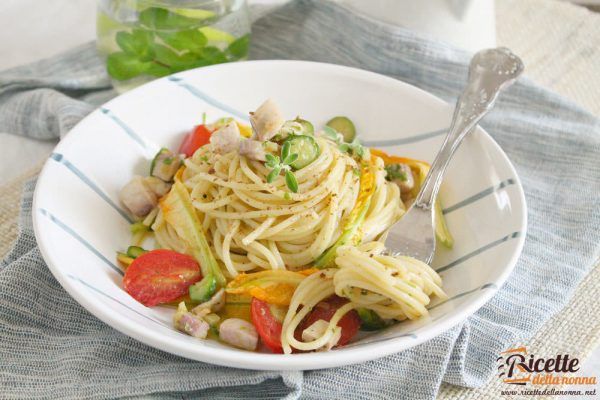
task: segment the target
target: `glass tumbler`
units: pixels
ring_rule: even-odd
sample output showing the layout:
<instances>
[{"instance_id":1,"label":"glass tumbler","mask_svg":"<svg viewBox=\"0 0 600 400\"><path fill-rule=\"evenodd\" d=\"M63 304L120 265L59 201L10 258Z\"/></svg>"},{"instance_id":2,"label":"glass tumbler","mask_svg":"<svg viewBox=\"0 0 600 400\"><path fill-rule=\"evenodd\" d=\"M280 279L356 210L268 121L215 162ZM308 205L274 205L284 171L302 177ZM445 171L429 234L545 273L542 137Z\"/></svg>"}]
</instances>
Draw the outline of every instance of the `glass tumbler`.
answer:
<instances>
[{"instance_id":1,"label":"glass tumbler","mask_svg":"<svg viewBox=\"0 0 600 400\"><path fill-rule=\"evenodd\" d=\"M106 64L106 68L116 90L122 92L153 79L188 69L222 63L247 59L250 39L250 21L246 0L98 0L97 23L97 47Z\"/></svg>"}]
</instances>

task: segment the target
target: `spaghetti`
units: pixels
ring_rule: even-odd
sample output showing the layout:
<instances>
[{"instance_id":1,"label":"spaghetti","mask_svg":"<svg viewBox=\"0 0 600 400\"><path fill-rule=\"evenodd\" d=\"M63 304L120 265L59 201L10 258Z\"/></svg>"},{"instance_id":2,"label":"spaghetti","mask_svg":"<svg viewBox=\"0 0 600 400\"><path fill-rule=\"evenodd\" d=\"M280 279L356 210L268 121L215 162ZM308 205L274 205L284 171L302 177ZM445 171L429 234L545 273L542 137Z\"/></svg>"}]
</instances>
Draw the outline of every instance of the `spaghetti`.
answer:
<instances>
[{"instance_id":1,"label":"spaghetti","mask_svg":"<svg viewBox=\"0 0 600 400\"><path fill-rule=\"evenodd\" d=\"M284 352L291 353L293 348L304 351L318 350L336 336L337 324L346 313L356 308L362 308L374 311L381 318L398 320L415 319L428 315L427 306L430 301L430 297L434 295L443 300L447 297L441 288L441 278L430 266L410 257L391 257L383 254L384 248L382 243L374 241L356 247L352 246L339 247L335 261L337 268L326 269L303 280L295 291L283 323L282 342ZM299 325L317 304L334 294L346 298L350 301L337 310L323 331L321 336L309 342L301 342L294 337Z\"/></svg>"},{"instance_id":2,"label":"spaghetti","mask_svg":"<svg viewBox=\"0 0 600 400\"><path fill-rule=\"evenodd\" d=\"M299 188L298 193L290 193L285 187L284 177L280 176L270 184L265 181L268 170L262 162L249 160L233 151L223 155L212 153L208 147L201 148L190 158L186 160L182 180L189 190L192 201L202 219L202 224L212 242L212 248L216 257L224 266L229 276L234 277L239 273L255 269L298 269L308 266L341 236L342 221L352 210L359 192L358 162L347 154L338 151L334 143L324 139L316 139L322 153L310 165L296 172ZM385 171L381 159L376 158L375 190L363 224L363 240L374 240L401 216L405 209L397 186L385 180ZM163 247L179 251L186 251L174 229L164 222L160 214L153 226L158 243Z\"/></svg>"},{"instance_id":3,"label":"spaghetti","mask_svg":"<svg viewBox=\"0 0 600 400\"><path fill-rule=\"evenodd\" d=\"M210 324L222 341L249 350L256 349L258 337L275 352L326 350L349 342L367 317L381 322L376 330L394 321L425 317L432 297L445 299L440 276L429 266L413 258L387 255L382 241L387 231L406 211L406 207L416 196L428 170L428 165L421 161L390 156L375 150L371 153L357 142L354 124L347 117L337 116L315 135L313 124L299 118L285 121L273 102L267 101L252 114L253 129L226 118L209 125L199 125L183 142L178 155L162 148L152 162L149 177L134 177L120 192L121 201L138 221L132 225L134 245L117 255L118 260L128 268L124 278L125 290L140 302L151 305L180 302L173 321L178 329L197 338L207 338ZM158 250L149 251L140 247L149 232L153 234ZM445 226L435 231L444 233L444 244L453 242Z\"/></svg>"}]
</instances>

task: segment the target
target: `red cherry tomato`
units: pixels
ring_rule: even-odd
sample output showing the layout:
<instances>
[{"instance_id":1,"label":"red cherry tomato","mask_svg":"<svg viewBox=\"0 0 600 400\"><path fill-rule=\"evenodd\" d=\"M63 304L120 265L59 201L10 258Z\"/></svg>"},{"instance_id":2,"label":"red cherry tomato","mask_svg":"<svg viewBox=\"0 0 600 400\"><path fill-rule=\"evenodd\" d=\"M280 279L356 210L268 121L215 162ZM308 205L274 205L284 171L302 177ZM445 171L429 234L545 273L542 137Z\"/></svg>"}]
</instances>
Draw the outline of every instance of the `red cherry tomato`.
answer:
<instances>
[{"instance_id":1,"label":"red cherry tomato","mask_svg":"<svg viewBox=\"0 0 600 400\"><path fill-rule=\"evenodd\" d=\"M207 129L205 125L199 125L195 127L194 131L186 135L179 148L179 153L182 153L186 155L186 157L190 157L194 154L197 149L206 144L209 143L212 132Z\"/></svg>"},{"instance_id":2,"label":"red cherry tomato","mask_svg":"<svg viewBox=\"0 0 600 400\"><path fill-rule=\"evenodd\" d=\"M251 307L251 313L252 321L262 341L269 349L275 353L283 353L281 341L282 323L275 318L271 311L268 303L256 298L252 298Z\"/></svg>"},{"instance_id":3,"label":"red cherry tomato","mask_svg":"<svg viewBox=\"0 0 600 400\"><path fill-rule=\"evenodd\" d=\"M329 322L337 310L349 302L345 299L336 295L334 295L318 303L308 315L304 319L295 331L295 335L298 339L304 330L320 319ZM355 310L351 310L342 317L338 324L342 329L341 336L336 346L342 346L348 343L356 334L360 328L361 322L357 312Z\"/></svg>"},{"instance_id":4,"label":"red cherry tomato","mask_svg":"<svg viewBox=\"0 0 600 400\"><path fill-rule=\"evenodd\" d=\"M187 255L164 249L159 249L148 252L136 258L127 269L123 279L124 290L139 302L149 307L172 301L188 293L188 287L202 278L199 265L193 258Z\"/></svg>"}]
</instances>

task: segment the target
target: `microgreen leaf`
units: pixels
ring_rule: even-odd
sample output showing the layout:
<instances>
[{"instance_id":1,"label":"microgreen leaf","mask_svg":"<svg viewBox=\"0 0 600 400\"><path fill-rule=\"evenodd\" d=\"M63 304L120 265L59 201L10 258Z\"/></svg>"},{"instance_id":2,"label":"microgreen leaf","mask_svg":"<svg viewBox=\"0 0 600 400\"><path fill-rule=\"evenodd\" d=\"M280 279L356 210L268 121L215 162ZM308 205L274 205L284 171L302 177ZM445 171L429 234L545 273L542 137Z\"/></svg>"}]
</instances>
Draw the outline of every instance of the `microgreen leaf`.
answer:
<instances>
[{"instance_id":1,"label":"microgreen leaf","mask_svg":"<svg viewBox=\"0 0 600 400\"><path fill-rule=\"evenodd\" d=\"M352 151L353 155L363 158L365 155L365 149L357 138L354 138L352 142L350 143L350 147Z\"/></svg>"},{"instance_id":2,"label":"microgreen leaf","mask_svg":"<svg viewBox=\"0 0 600 400\"><path fill-rule=\"evenodd\" d=\"M266 154L266 159L265 166L272 169L266 177L267 182L270 183L280 174L282 170L285 171L285 180L286 184L291 191L297 192L298 188L298 184L296 178L292 172L290 164L298 159L298 154L296 153L290 154L290 142L286 142L282 145L281 156L281 160L278 156L274 156L271 154Z\"/></svg>"},{"instance_id":3,"label":"microgreen leaf","mask_svg":"<svg viewBox=\"0 0 600 400\"><path fill-rule=\"evenodd\" d=\"M338 145L338 149L342 152L346 153L350 151L353 156L357 156L361 158L364 158L366 151L364 147L356 137L351 143L346 143L339 140L335 140Z\"/></svg>"},{"instance_id":4,"label":"microgreen leaf","mask_svg":"<svg viewBox=\"0 0 600 400\"><path fill-rule=\"evenodd\" d=\"M277 164L267 176L266 179L268 183L272 183L276 178L279 174L281 170L281 167L278 165Z\"/></svg>"},{"instance_id":5,"label":"microgreen leaf","mask_svg":"<svg viewBox=\"0 0 600 400\"><path fill-rule=\"evenodd\" d=\"M265 155L267 161L266 161L265 165L270 168L273 168L280 163L279 158L279 157L267 153L266 156Z\"/></svg>"},{"instance_id":6,"label":"microgreen leaf","mask_svg":"<svg viewBox=\"0 0 600 400\"><path fill-rule=\"evenodd\" d=\"M359 144L359 145L353 147L353 153L361 158L363 158L365 154L365 150L363 146Z\"/></svg>"},{"instance_id":7,"label":"microgreen leaf","mask_svg":"<svg viewBox=\"0 0 600 400\"><path fill-rule=\"evenodd\" d=\"M281 158L284 160L286 160L288 157L290 153L291 143L288 141L287 141L283 143L281 151ZM285 163L285 161L283 162Z\"/></svg>"},{"instance_id":8,"label":"microgreen leaf","mask_svg":"<svg viewBox=\"0 0 600 400\"><path fill-rule=\"evenodd\" d=\"M350 145L347 143L343 143L339 145L338 148L340 151L345 153L349 151L350 149Z\"/></svg>"},{"instance_id":9,"label":"microgreen leaf","mask_svg":"<svg viewBox=\"0 0 600 400\"><path fill-rule=\"evenodd\" d=\"M285 176L286 185L292 192L297 193L298 189L298 183L295 176L294 175L290 170L287 170Z\"/></svg>"},{"instance_id":10,"label":"microgreen leaf","mask_svg":"<svg viewBox=\"0 0 600 400\"><path fill-rule=\"evenodd\" d=\"M287 165L291 165L293 163L297 160L299 156L297 153L294 153L289 155L284 159L283 163Z\"/></svg>"},{"instance_id":11,"label":"microgreen leaf","mask_svg":"<svg viewBox=\"0 0 600 400\"><path fill-rule=\"evenodd\" d=\"M324 126L326 127L323 127L323 131L327 137L331 139L332 140L337 142L339 138L336 130L328 126Z\"/></svg>"}]
</instances>

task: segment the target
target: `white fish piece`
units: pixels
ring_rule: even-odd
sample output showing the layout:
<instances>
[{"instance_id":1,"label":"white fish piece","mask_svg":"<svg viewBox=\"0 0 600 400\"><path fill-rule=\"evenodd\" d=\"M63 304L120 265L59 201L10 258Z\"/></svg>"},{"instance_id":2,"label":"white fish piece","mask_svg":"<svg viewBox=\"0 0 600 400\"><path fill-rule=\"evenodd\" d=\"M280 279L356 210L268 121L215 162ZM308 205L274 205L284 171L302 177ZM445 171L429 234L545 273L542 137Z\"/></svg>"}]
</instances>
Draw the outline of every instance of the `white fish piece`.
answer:
<instances>
[{"instance_id":1,"label":"white fish piece","mask_svg":"<svg viewBox=\"0 0 600 400\"><path fill-rule=\"evenodd\" d=\"M153 162L153 167L151 175L161 179L166 182L172 181L174 176L181 165L182 161L180 156L174 153L167 149L162 149L156 156Z\"/></svg>"},{"instance_id":2,"label":"white fish piece","mask_svg":"<svg viewBox=\"0 0 600 400\"><path fill-rule=\"evenodd\" d=\"M119 197L121 201L130 212L137 217L143 217L147 215L157 206L158 202L157 196L147 184L141 176L134 176L131 181L124 186L119 193Z\"/></svg>"},{"instance_id":3,"label":"white fish piece","mask_svg":"<svg viewBox=\"0 0 600 400\"><path fill-rule=\"evenodd\" d=\"M415 187L415 182L413 174L410 167L406 164L401 163L397 164L396 171L402 178L393 178L390 180L399 187L402 194L405 194L411 191Z\"/></svg>"},{"instance_id":4,"label":"white fish piece","mask_svg":"<svg viewBox=\"0 0 600 400\"><path fill-rule=\"evenodd\" d=\"M144 177L144 183L159 197L161 197L168 193L171 188L171 184L166 182L159 178L154 176Z\"/></svg>"},{"instance_id":5,"label":"white fish piece","mask_svg":"<svg viewBox=\"0 0 600 400\"><path fill-rule=\"evenodd\" d=\"M197 338L206 339L210 326L206 321L190 312L185 313L179 318L177 328L193 337Z\"/></svg>"},{"instance_id":6,"label":"white fish piece","mask_svg":"<svg viewBox=\"0 0 600 400\"><path fill-rule=\"evenodd\" d=\"M256 140L250 139L243 139L240 144L239 151L240 155L243 155L250 159L261 161L266 161L266 153L262 142Z\"/></svg>"},{"instance_id":7,"label":"white fish piece","mask_svg":"<svg viewBox=\"0 0 600 400\"><path fill-rule=\"evenodd\" d=\"M285 122L285 120L277 104L271 99L267 99L256 111L250 114L250 119L255 135L256 139L262 142L270 139L277 134Z\"/></svg>"},{"instance_id":8,"label":"white fish piece","mask_svg":"<svg viewBox=\"0 0 600 400\"><path fill-rule=\"evenodd\" d=\"M219 328L219 336L222 341L236 347L248 350L255 350L258 343L258 334L254 326L250 322L236 318L231 318L223 321Z\"/></svg>"},{"instance_id":9,"label":"white fish piece","mask_svg":"<svg viewBox=\"0 0 600 400\"><path fill-rule=\"evenodd\" d=\"M236 122L234 121L228 123L213 133L210 137L210 142L214 153L223 154L238 150L241 140L242 140L238 126Z\"/></svg>"}]
</instances>

